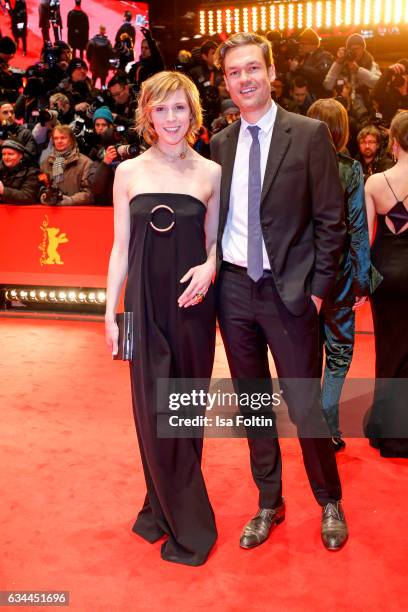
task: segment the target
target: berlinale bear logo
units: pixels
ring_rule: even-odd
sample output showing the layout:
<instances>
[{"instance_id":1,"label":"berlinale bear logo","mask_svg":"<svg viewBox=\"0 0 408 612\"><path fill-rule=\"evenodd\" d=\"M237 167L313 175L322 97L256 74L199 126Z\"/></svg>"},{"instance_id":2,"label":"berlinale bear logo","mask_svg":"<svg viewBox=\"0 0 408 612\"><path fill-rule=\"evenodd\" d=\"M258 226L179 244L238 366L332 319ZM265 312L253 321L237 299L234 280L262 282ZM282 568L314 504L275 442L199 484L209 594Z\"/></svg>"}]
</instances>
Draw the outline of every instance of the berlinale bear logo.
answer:
<instances>
[{"instance_id":1,"label":"berlinale bear logo","mask_svg":"<svg viewBox=\"0 0 408 612\"><path fill-rule=\"evenodd\" d=\"M59 245L69 242L69 240L65 233L59 233L61 228L53 227L49 227L49 220L46 214L40 228L43 233L43 237L39 248L41 252L40 262L41 266L46 265L64 265L58 250Z\"/></svg>"}]
</instances>

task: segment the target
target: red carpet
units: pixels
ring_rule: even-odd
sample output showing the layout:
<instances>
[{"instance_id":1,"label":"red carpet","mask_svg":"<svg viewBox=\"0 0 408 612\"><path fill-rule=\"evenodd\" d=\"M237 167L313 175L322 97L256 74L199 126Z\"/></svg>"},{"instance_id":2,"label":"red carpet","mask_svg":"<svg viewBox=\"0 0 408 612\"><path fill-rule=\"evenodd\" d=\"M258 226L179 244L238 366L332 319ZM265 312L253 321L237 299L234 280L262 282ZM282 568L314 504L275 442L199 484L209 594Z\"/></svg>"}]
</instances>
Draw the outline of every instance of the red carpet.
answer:
<instances>
[{"instance_id":1,"label":"red carpet","mask_svg":"<svg viewBox=\"0 0 408 612\"><path fill-rule=\"evenodd\" d=\"M128 2L121 0L104 0L100 2L96 0L83 0L82 5L83 10L88 14L90 25L90 38L98 33L99 25L106 25L107 34L113 45L115 35L123 20L124 11L130 9L134 18L136 14L147 15L145 3ZM39 2L35 0L27 0L28 30L27 47L28 51L27 56L23 56L21 42L15 58L11 61L11 65L23 69L39 60L40 52L43 45L41 32L38 26L39 19L38 14L38 8ZM76 6L74 0L60 0L61 13L63 26L62 39L67 42L67 13ZM10 16L0 12L0 28L3 35L11 36ZM143 36L139 31L137 37L137 56L140 52L140 43ZM50 31L51 40L54 42L52 27Z\"/></svg>"},{"instance_id":2,"label":"red carpet","mask_svg":"<svg viewBox=\"0 0 408 612\"><path fill-rule=\"evenodd\" d=\"M102 323L0 319L2 343L1 418L0 590L70 590L70 610L85 612L192 610L232 611L253 610L302 611L306 610L399 611L408 610L407 571L408 461L383 459L363 440L350 440L339 461L344 487L344 499L350 530L350 541L340 553L325 552L320 541L320 514L307 485L297 441L283 439L284 469L284 493L288 506L287 519L264 545L252 551L240 550L237 543L242 526L256 509L256 493L250 477L246 441L213 439L205 441L205 475L218 522L219 542L205 566L193 569L162 562L159 553L160 544L148 545L130 531L145 491L132 418L127 365L111 362L104 346ZM373 336L359 334L352 374L370 376L373 370ZM226 365L219 345L215 373L219 376Z\"/></svg>"}]
</instances>

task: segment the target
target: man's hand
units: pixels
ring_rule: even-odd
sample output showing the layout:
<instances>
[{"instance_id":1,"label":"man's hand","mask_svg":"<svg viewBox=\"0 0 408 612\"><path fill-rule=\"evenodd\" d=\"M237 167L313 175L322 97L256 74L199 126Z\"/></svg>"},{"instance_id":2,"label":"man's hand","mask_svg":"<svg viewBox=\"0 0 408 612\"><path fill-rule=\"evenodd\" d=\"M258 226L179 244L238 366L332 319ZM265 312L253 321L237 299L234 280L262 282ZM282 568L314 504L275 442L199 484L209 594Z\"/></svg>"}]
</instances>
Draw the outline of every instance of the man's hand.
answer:
<instances>
[{"instance_id":1,"label":"man's hand","mask_svg":"<svg viewBox=\"0 0 408 612\"><path fill-rule=\"evenodd\" d=\"M116 149L114 146L110 146L106 149L105 153L105 157L104 155L103 162L108 165L109 165L118 157Z\"/></svg>"},{"instance_id":2,"label":"man's hand","mask_svg":"<svg viewBox=\"0 0 408 612\"><path fill-rule=\"evenodd\" d=\"M336 56L336 60L341 63L342 63L345 61L346 55L346 48L344 47L340 47L337 52Z\"/></svg>"},{"instance_id":3,"label":"man's hand","mask_svg":"<svg viewBox=\"0 0 408 612\"><path fill-rule=\"evenodd\" d=\"M62 198L61 203L63 205L72 205L72 198L69 196L64 195Z\"/></svg>"},{"instance_id":4,"label":"man's hand","mask_svg":"<svg viewBox=\"0 0 408 612\"><path fill-rule=\"evenodd\" d=\"M367 300L367 296L363 296L361 297L356 297L355 299L355 303L353 307L353 310L355 310L363 305L366 301Z\"/></svg>"},{"instance_id":5,"label":"man's hand","mask_svg":"<svg viewBox=\"0 0 408 612\"><path fill-rule=\"evenodd\" d=\"M75 105L75 111L78 112L85 112L88 110L89 106L90 105L86 102L82 102Z\"/></svg>"},{"instance_id":6,"label":"man's hand","mask_svg":"<svg viewBox=\"0 0 408 612\"><path fill-rule=\"evenodd\" d=\"M405 66L399 63L397 63L389 66L389 70L395 74L405 74L406 71Z\"/></svg>"},{"instance_id":7,"label":"man's hand","mask_svg":"<svg viewBox=\"0 0 408 612\"><path fill-rule=\"evenodd\" d=\"M4 186L1 180L0 183L0 194L1 196L4 192Z\"/></svg>"},{"instance_id":8,"label":"man's hand","mask_svg":"<svg viewBox=\"0 0 408 612\"><path fill-rule=\"evenodd\" d=\"M319 314L323 300L319 297L314 295L311 295L311 298L316 308L318 314Z\"/></svg>"},{"instance_id":9,"label":"man's hand","mask_svg":"<svg viewBox=\"0 0 408 612\"><path fill-rule=\"evenodd\" d=\"M300 64L298 60L296 59L289 59L288 61L288 65L289 69L291 72L295 72L299 66Z\"/></svg>"}]
</instances>

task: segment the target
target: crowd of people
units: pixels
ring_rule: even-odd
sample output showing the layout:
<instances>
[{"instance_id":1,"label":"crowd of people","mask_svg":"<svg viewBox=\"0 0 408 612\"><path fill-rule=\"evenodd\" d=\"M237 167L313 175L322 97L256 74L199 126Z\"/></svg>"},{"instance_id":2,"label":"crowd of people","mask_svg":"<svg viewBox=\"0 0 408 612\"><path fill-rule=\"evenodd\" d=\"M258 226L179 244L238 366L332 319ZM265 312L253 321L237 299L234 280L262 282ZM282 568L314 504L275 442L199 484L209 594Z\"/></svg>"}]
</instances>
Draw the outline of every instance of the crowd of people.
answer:
<instances>
[{"instance_id":1,"label":"crowd of people","mask_svg":"<svg viewBox=\"0 0 408 612\"><path fill-rule=\"evenodd\" d=\"M139 155L149 146L134 131L135 117L141 84L148 78L166 68L159 46L148 29L143 28L140 58L135 62L134 47L136 34L130 10L125 12L124 19L112 43L106 35L106 28L101 25L97 34L88 40L89 22L79 0L75 0L75 7L68 15L68 43L58 40L52 44L46 31L40 61L29 67L23 76L8 65L16 52L21 30L12 29L15 40L5 36L0 39L0 145L6 156L11 149L4 144L12 139L24 147L22 159L7 168L8 181L15 171L18 175L29 168L31 173L38 172L37 188L30 191L32 200L55 205L78 204L112 205L112 187L116 167L125 159ZM364 178L392 167L394 162L387 148L389 124L398 110L408 108L408 59L401 59L381 72L377 62L367 50L365 39L359 34L352 34L334 57L324 49L317 33L308 27L296 38L285 40L275 31L266 35L272 44L276 74L271 86L271 96L282 108L304 116L316 100L334 98L346 109L350 127L345 150L362 164ZM210 157L210 141L214 135L239 118L239 110L231 99L223 73L213 64L218 41L206 40L192 51L180 50L173 65L166 67L187 74L197 86L203 109L203 123L194 143L195 150L206 158ZM27 192L13 195L13 203L28 203ZM74 175L80 168L81 181L61 180L65 173ZM62 133L66 149L60 149ZM57 160L58 172L52 169Z\"/></svg>"}]
</instances>

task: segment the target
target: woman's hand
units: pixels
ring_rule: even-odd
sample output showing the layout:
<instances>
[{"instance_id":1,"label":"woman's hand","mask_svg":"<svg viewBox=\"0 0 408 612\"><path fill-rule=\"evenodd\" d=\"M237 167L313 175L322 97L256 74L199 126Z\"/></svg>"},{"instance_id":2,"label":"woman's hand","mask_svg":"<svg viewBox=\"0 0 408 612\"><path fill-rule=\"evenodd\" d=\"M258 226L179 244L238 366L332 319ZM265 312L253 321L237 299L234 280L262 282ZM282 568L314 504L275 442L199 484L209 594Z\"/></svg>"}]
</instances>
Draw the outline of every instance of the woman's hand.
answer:
<instances>
[{"instance_id":1,"label":"woman's hand","mask_svg":"<svg viewBox=\"0 0 408 612\"><path fill-rule=\"evenodd\" d=\"M105 318L105 340L108 347L111 352L112 356L116 355L118 352L118 342L119 330L115 319L109 318Z\"/></svg>"},{"instance_id":2,"label":"woman's hand","mask_svg":"<svg viewBox=\"0 0 408 612\"><path fill-rule=\"evenodd\" d=\"M207 261L206 263L189 269L187 273L181 278L180 283L187 282L190 278L191 280L189 284L178 300L179 307L187 307L198 304L204 299L215 273L215 268L212 262Z\"/></svg>"}]
</instances>

